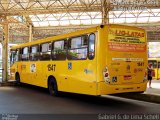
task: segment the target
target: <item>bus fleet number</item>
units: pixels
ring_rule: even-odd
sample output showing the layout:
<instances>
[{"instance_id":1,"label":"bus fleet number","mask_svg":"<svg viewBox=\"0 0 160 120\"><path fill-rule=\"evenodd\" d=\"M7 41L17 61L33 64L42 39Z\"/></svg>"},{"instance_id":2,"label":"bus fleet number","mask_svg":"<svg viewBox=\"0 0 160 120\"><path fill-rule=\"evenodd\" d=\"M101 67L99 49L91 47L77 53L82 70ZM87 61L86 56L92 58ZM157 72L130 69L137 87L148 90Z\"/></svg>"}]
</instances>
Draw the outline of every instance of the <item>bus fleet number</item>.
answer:
<instances>
[{"instance_id":1,"label":"bus fleet number","mask_svg":"<svg viewBox=\"0 0 160 120\"><path fill-rule=\"evenodd\" d=\"M48 64L47 68L48 66L48 71L55 71L55 69L56 65L54 64Z\"/></svg>"},{"instance_id":2,"label":"bus fleet number","mask_svg":"<svg viewBox=\"0 0 160 120\"><path fill-rule=\"evenodd\" d=\"M140 66L144 66L144 62L138 62L137 65Z\"/></svg>"}]
</instances>

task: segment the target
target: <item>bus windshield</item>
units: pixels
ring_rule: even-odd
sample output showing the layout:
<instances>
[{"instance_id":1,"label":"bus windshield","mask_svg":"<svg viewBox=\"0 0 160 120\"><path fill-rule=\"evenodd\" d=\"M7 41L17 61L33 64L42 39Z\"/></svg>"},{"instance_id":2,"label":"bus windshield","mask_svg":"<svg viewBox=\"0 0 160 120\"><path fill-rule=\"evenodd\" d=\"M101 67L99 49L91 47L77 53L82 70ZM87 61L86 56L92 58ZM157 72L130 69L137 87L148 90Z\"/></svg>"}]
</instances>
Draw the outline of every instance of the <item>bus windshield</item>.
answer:
<instances>
[{"instance_id":1,"label":"bus windshield","mask_svg":"<svg viewBox=\"0 0 160 120\"><path fill-rule=\"evenodd\" d=\"M17 62L18 60L18 56L17 52L19 51L16 50L11 50L10 55L10 66L12 66L16 60Z\"/></svg>"}]
</instances>

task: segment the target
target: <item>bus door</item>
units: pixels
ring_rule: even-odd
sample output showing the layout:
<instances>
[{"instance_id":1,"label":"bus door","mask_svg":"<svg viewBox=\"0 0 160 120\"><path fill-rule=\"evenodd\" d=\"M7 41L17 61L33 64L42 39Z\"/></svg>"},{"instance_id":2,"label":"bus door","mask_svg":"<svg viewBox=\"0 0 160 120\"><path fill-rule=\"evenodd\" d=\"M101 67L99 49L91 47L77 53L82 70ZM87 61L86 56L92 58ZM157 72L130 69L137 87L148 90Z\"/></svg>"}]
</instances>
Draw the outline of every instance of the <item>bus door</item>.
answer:
<instances>
[{"instance_id":1,"label":"bus door","mask_svg":"<svg viewBox=\"0 0 160 120\"><path fill-rule=\"evenodd\" d=\"M157 77L157 81L158 80L160 79L160 61L158 61L158 68L157 75L158 73Z\"/></svg>"},{"instance_id":2,"label":"bus door","mask_svg":"<svg viewBox=\"0 0 160 120\"><path fill-rule=\"evenodd\" d=\"M72 38L68 40L68 46L69 44L68 53L68 72L68 76L69 86L70 92L82 93L87 94L95 94L96 92L96 66L95 47L95 41L96 35L92 33L93 34L85 35L81 36Z\"/></svg>"},{"instance_id":3,"label":"bus door","mask_svg":"<svg viewBox=\"0 0 160 120\"><path fill-rule=\"evenodd\" d=\"M18 70L19 71L18 67L19 69L18 64L19 59L20 49L15 49L17 50L11 50L10 59L10 80L15 80L15 74Z\"/></svg>"},{"instance_id":4,"label":"bus door","mask_svg":"<svg viewBox=\"0 0 160 120\"><path fill-rule=\"evenodd\" d=\"M29 47L24 47L23 49L22 47L21 60L22 60L21 65L21 72L20 77L22 82L27 83L31 83L29 81L30 79L29 74L30 76L29 65Z\"/></svg>"}]
</instances>

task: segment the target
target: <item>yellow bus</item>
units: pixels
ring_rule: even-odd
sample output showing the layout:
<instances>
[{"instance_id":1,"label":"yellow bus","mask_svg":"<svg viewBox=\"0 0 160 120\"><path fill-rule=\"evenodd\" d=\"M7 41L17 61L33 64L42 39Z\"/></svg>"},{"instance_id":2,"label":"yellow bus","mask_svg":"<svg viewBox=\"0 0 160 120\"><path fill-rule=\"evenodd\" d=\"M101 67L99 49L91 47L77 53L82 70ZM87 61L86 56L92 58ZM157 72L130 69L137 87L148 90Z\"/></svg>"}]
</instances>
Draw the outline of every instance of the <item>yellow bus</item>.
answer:
<instances>
[{"instance_id":1,"label":"yellow bus","mask_svg":"<svg viewBox=\"0 0 160 120\"><path fill-rule=\"evenodd\" d=\"M152 78L156 80L159 80L160 78L160 58L148 58L148 63L150 64L151 63L153 67Z\"/></svg>"},{"instance_id":2,"label":"yellow bus","mask_svg":"<svg viewBox=\"0 0 160 120\"><path fill-rule=\"evenodd\" d=\"M119 25L114 25L101 25L97 27L91 28L70 33L47 38L23 44L18 45L11 48L11 74L11 79L17 80L15 81L29 84L43 87L48 88L51 95L58 95L59 91L69 92L76 93L92 95L101 95L118 93L133 92L142 92L146 90L147 78L146 72L147 64L147 51L146 34L144 30L139 28L127 26Z\"/></svg>"}]
</instances>

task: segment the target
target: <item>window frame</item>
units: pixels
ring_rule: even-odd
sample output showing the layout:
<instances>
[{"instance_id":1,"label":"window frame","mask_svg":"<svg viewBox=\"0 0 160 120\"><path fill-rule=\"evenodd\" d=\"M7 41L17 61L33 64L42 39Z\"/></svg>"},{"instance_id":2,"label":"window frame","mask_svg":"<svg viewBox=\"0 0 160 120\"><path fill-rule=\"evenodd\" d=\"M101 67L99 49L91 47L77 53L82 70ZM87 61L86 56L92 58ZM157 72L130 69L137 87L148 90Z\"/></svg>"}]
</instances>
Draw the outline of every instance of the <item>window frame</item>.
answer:
<instances>
[{"instance_id":1,"label":"window frame","mask_svg":"<svg viewBox=\"0 0 160 120\"><path fill-rule=\"evenodd\" d=\"M95 55L96 51L95 53L96 49L95 50L96 46L95 48L96 44L96 34L94 33L90 33L88 36L88 54L87 52L88 56L88 59L91 60L94 60L95 56ZM90 40L89 39L92 34L95 36L94 43L94 57L91 59L90 59L89 54L89 46Z\"/></svg>"},{"instance_id":2,"label":"window frame","mask_svg":"<svg viewBox=\"0 0 160 120\"><path fill-rule=\"evenodd\" d=\"M149 60L148 63L149 65L151 62L153 69L158 68L158 64L157 60ZM154 63L156 63L156 67L155 64Z\"/></svg>"},{"instance_id":3,"label":"window frame","mask_svg":"<svg viewBox=\"0 0 160 120\"><path fill-rule=\"evenodd\" d=\"M66 38L64 39L56 40L52 42L51 49L51 59L54 61L63 61L67 60L68 46L68 39ZM66 53L65 59L61 60L63 59L55 59L53 58L54 46L55 42L59 42L57 41L64 41L65 44L65 40L67 42ZM65 50L65 49L64 48L64 50ZM53 51L52 52L52 50L53 50Z\"/></svg>"},{"instance_id":4,"label":"window frame","mask_svg":"<svg viewBox=\"0 0 160 120\"><path fill-rule=\"evenodd\" d=\"M82 34L82 35L75 36L68 38L68 44L67 55L67 59L70 60L87 60L88 56L88 37L87 32L86 34ZM70 59L68 58L68 54L69 50L84 49L82 48L87 48L87 55L85 59ZM75 48L69 48L69 41L70 41L74 38L81 37L81 41L82 40L82 36L86 36L87 38L87 47ZM71 44L71 43L70 42L70 44Z\"/></svg>"},{"instance_id":5,"label":"window frame","mask_svg":"<svg viewBox=\"0 0 160 120\"><path fill-rule=\"evenodd\" d=\"M30 61L29 57L30 53L30 47L28 46L24 46L26 47L22 47L21 50L21 61ZM28 55L28 58L26 60L22 60L23 50L24 48L28 48L28 53L24 55Z\"/></svg>"},{"instance_id":6,"label":"window frame","mask_svg":"<svg viewBox=\"0 0 160 120\"><path fill-rule=\"evenodd\" d=\"M32 61L38 61L40 58L40 45L38 44L34 44L36 45L31 45L29 49L30 49L29 52L30 50L29 56L29 60ZM36 60L31 60L31 54L34 54L32 53L31 52L31 48L35 46L39 47L38 48L38 53L37 51L38 55L38 59Z\"/></svg>"},{"instance_id":7,"label":"window frame","mask_svg":"<svg viewBox=\"0 0 160 120\"><path fill-rule=\"evenodd\" d=\"M52 41L48 42L40 43L39 46L39 60L42 61L48 61L52 60L51 56L52 46ZM41 58L43 54L43 53L47 53L46 52L42 52L42 45L44 44L48 44L46 43L51 44L51 50L49 51L50 55L50 59L44 60L45 59L41 59Z\"/></svg>"}]
</instances>

